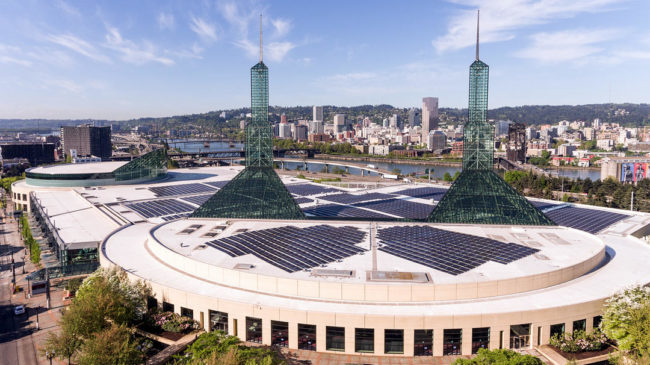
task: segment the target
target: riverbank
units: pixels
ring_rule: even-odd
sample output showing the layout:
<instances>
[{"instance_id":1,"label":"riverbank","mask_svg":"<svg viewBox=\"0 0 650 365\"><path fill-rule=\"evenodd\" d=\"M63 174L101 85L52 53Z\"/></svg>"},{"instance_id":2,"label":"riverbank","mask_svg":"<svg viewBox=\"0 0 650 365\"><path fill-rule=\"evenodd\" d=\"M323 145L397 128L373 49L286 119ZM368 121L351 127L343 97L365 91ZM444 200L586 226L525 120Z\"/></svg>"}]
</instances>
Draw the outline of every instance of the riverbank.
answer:
<instances>
[{"instance_id":1,"label":"riverbank","mask_svg":"<svg viewBox=\"0 0 650 365\"><path fill-rule=\"evenodd\" d=\"M439 159L409 159L387 158L376 157L360 156L339 155L317 154L315 158L322 160L344 161L368 163L369 162L377 162L391 164L429 165L444 166L461 166L463 161L447 161Z\"/></svg>"}]
</instances>

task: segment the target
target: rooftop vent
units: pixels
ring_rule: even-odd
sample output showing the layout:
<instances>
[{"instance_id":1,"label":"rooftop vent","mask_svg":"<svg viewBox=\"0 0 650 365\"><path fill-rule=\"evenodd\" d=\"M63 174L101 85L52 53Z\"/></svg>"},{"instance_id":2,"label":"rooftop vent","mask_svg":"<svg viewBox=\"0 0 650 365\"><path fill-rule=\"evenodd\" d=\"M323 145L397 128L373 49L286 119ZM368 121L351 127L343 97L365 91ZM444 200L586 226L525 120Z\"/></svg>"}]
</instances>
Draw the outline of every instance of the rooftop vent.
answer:
<instances>
[{"instance_id":1,"label":"rooftop vent","mask_svg":"<svg viewBox=\"0 0 650 365\"><path fill-rule=\"evenodd\" d=\"M256 267L254 266L256 265L250 264L239 263L235 265L233 269L238 270L250 270Z\"/></svg>"},{"instance_id":2,"label":"rooftop vent","mask_svg":"<svg viewBox=\"0 0 650 365\"><path fill-rule=\"evenodd\" d=\"M353 277L355 272L352 270L345 270L325 269L312 269L310 276L325 277L329 277L348 278Z\"/></svg>"},{"instance_id":3,"label":"rooftop vent","mask_svg":"<svg viewBox=\"0 0 650 365\"><path fill-rule=\"evenodd\" d=\"M375 282L408 282L423 283L432 282L428 274L424 272L411 272L389 271L367 271L367 280Z\"/></svg>"}]
</instances>

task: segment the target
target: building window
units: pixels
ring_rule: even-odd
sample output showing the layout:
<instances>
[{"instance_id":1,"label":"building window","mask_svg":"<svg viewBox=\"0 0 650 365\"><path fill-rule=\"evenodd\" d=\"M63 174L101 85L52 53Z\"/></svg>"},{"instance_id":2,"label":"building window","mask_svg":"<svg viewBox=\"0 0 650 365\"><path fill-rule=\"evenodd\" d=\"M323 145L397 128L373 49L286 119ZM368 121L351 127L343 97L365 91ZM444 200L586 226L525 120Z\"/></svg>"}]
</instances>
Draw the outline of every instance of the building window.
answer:
<instances>
[{"instance_id":1,"label":"building window","mask_svg":"<svg viewBox=\"0 0 650 365\"><path fill-rule=\"evenodd\" d=\"M228 314L224 312L209 310L209 322L210 320L209 328L211 332L217 330L225 332L223 333L228 333Z\"/></svg>"},{"instance_id":2,"label":"building window","mask_svg":"<svg viewBox=\"0 0 650 365\"><path fill-rule=\"evenodd\" d=\"M355 352L371 353L374 352L374 329L357 328L355 331Z\"/></svg>"},{"instance_id":3,"label":"building window","mask_svg":"<svg viewBox=\"0 0 650 365\"><path fill-rule=\"evenodd\" d=\"M188 308L182 307L181 306L180 311L181 316L187 317L193 319L193 310Z\"/></svg>"},{"instance_id":4,"label":"building window","mask_svg":"<svg viewBox=\"0 0 650 365\"><path fill-rule=\"evenodd\" d=\"M472 354L478 353L478 350L482 348L489 349L490 331L490 327L484 328L472 328Z\"/></svg>"},{"instance_id":5,"label":"building window","mask_svg":"<svg viewBox=\"0 0 650 365\"><path fill-rule=\"evenodd\" d=\"M433 354L432 350L433 344L433 330L414 330L414 356L432 356Z\"/></svg>"},{"instance_id":6,"label":"building window","mask_svg":"<svg viewBox=\"0 0 650 365\"><path fill-rule=\"evenodd\" d=\"M288 323L280 321L271 321L271 344L276 345L280 347L288 347Z\"/></svg>"},{"instance_id":7,"label":"building window","mask_svg":"<svg viewBox=\"0 0 650 365\"><path fill-rule=\"evenodd\" d=\"M574 332L579 330L582 331L586 331L586 319L581 319L583 320L578 320L573 322L573 330Z\"/></svg>"},{"instance_id":8,"label":"building window","mask_svg":"<svg viewBox=\"0 0 650 365\"><path fill-rule=\"evenodd\" d=\"M262 343L262 320L258 318L246 317L246 341L258 343Z\"/></svg>"},{"instance_id":9,"label":"building window","mask_svg":"<svg viewBox=\"0 0 650 365\"><path fill-rule=\"evenodd\" d=\"M27 201L27 195L26 194L22 194L22 199L23 201Z\"/></svg>"},{"instance_id":10,"label":"building window","mask_svg":"<svg viewBox=\"0 0 650 365\"><path fill-rule=\"evenodd\" d=\"M602 316L597 316L593 317L593 329L598 329L602 321Z\"/></svg>"},{"instance_id":11,"label":"building window","mask_svg":"<svg viewBox=\"0 0 650 365\"><path fill-rule=\"evenodd\" d=\"M334 327L326 326L326 350L333 351L345 351L345 328L341 327Z\"/></svg>"},{"instance_id":12,"label":"building window","mask_svg":"<svg viewBox=\"0 0 650 365\"><path fill-rule=\"evenodd\" d=\"M298 349L305 350L316 351L316 325L298 324Z\"/></svg>"},{"instance_id":13,"label":"building window","mask_svg":"<svg viewBox=\"0 0 650 365\"><path fill-rule=\"evenodd\" d=\"M174 305L170 303L166 302L163 301L162 306L163 313L164 312L174 312Z\"/></svg>"},{"instance_id":14,"label":"building window","mask_svg":"<svg viewBox=\"0 0 650 365\"><path fill-rule=\"evenodd\" d=\"M386 354L404 354L404 331L400 329L386 329L384 335L384 350Z\"/></svg>"},{"instance_id":15,"label":"building window","mask_svg":"<svg viewBox=\"0 0 650 365\"><path fill-rule=\"evenodd\" d=\"M158 306L158 303L156 298L149 296L147 298L147 309L150 311L156 310Z\"/></svg>"},{"instance_id":16,"label":"building window","mask_svg":"<svg viewBox=\"0 0 650 365\"><path fill-rule=\"evenodd\" d=\"M550 328L550 335L551 339L554 335L561 336L565 331L565 325L564 323L560 323L560 324L551 325Z\"/></svg>"},{"instance_id":17,"label":"building window","mask_svg":"<svg viewBox=\"0 0 650 365\"><path fill-rule=\"evenodd\" d=\"M515 349L526 348L530 346L530 338L531 324L521 324L519 325L512 325L510 328L510 348Z\"/></svg>"},{"instance_id":18,"label":"building window","mask_svg":"<svg viewBox=\"0 0 650 365\"><path fill-rule=\"evenodd\" d=\"M443 355L461 355L462 335L462 329L445 329L443 335Z\"/></svg>"}]
</instances>

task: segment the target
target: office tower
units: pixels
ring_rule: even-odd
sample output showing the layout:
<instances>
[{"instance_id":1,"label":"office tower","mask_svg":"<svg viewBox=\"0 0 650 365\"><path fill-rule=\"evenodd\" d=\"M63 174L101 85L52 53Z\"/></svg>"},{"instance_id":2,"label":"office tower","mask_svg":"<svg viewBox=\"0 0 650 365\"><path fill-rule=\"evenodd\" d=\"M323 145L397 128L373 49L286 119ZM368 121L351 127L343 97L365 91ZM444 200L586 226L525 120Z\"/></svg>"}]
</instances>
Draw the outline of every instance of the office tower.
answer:
<instances>
[{"instance_id":1,"label":"office tower","mask_svg":"<svg viewBox=\"0 0 650 365\"><path fill-rule=\"evenodd\" d=\"M320 121L322 122L324 120L323 115L323 107L321 106L313 106L313 121Z\"/></svg>"},{"instance_id":2,"label":"office tower","mask_svg":"<svg viewBox=\"0 0 650 365\"><path fill-rule=\"evenodd\" d=\"M286 124L287 122L287 118L285 114L283 113L281 116L281 122L279 123L283 123Z\"/></svg>"},{"instance_id":3,"label":"office tower","mask_svg":"<svg viewBox=\"0 0 650 365\"><path fill-rule=\"evenodd\" d=\"M441 130L431 131L428 137L426 142L429 150L434 151L444 149L446 146L446 141L447 137Z\"/></svg>"},{"instance_id":4,"label":"office tower","mask_svg":"<svg viewBox=\"0 0 650 365\"><path fill-rule=\"evenodd\" d=\"M268 120L268 102L269 98L268 77L268 68L263 62L261 29L262 23L260 15L260 61L251 68L251 105L252 117L245 130L246 136L246 168L237 175L202 205L192 213L192 217L236 218L257 219L305 219L304 214L274 170L272 149L273 129Z\"/></svg>"},{"instance_id":5,"label":"office tower","mask_svg":"<svg viewBox=\"0 0 650 365\"><path fill-rule=\"evenodd\" d=\"M494 153L494 128L487 122L488 81L489 67L479 59L478 27L477 23L476 59L470 67L469 100L468 121L463 132L463 167L462 172L428 217L428 221L442 223L521 225L556 225L553 221L546 216L493 171Z\"/></svg>"},{"instance_id":6,"label":"office tower","mask_svg":"<svg viewBox=\"0 0 650 365\"><path fill-rule=\"evenodd\" d=\"M526 143L527 139L526 137L527 131L525 125L522 123L509 124L507 149L506 153L507 155L507 159L514 162L518 162L525 163L526 159Z\"/></svg>"},{"instance_id":7,"label":"office tower","mask_svg":"<svg viewBox=\"0 0 650 365\"><path fill-rule=\"evenodd\" d=\"M103 160L109 160L112 154L111 133L111 127L97 127L86 124L77 126L65 126L61 127L61 142L63 151L66 156L70 156L70 150L73 149L77 151L77 156L94 156L99 157Z\"/></svg>"},{"instance_id":8,"label":"office tower","mask_svg":"<svg viewBox=\"0 0 650 365\"><path fill-rule=\"evenodd\" d=\"M415 126L420 125L420 115L419 111L415 108L410 108L408 112L408 123L410 127L414 127Z\"/></svg>"},{"instance_id":9,"label":"office tower","mask_svg":"<svg viewBox=\"0 0 650 365\"><path fill-rule=\"evenodd\" d=\"M345 115L343 114L336 114L334 117L333 122L336 134L337 133L343 132L345 129L346 131L345 119Z\"/></svg>"},{"instance_id":10,"label":"office tower","mask_svg":"<svg viewBox=\"0 0 650 365\"><path fill-rule=\"evenodd\" d=\"M426 140L430 131L437 129L438 125L438 97L424 97L422 103L422 123L421 121L423 140L427 141Z\"/></svg>"},{"instance_id":11,"label":"office tower","mask_svg":"<svg viewBox=\"0 0 650 365\"><path fill-rule=\"evenodd\" d=\"M506 136L508 133L510 125L514 122L510 121L508 121L500 120L496 122L495 129L495 136Z\"/></svg>"},{"instance_id":12,"label":"office tower","mask_svg":"<svg viewBox=\"0 0 650 365\"><path fill-rule=\"evenodd\" d=\"M389 119L389 127L391 128L395 128L395 129L399 128L399 118L397 114L393 114Z\"/></svg>"}]
</instances>

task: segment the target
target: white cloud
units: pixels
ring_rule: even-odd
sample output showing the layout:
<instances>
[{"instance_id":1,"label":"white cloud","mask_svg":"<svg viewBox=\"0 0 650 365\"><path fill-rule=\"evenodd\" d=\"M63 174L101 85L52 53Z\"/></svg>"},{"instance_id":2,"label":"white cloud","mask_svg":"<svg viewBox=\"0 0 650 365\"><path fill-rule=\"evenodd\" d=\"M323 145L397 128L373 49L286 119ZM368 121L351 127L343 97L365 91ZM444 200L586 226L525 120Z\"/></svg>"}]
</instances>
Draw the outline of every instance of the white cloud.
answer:
<instances>
[{"instance_id":1,"label":"white cloud","mask_svg":"<svg viewBox=\"0 0 650 365\"><path fill-rule=\"evenodd\" d=\"M606 10L607 6L623 0L573 0L569 1L547 0L505 0L493 1L471 0L458 0L457 3L473 8L469 10L463 10L449 20L446 34L435 39L432 43L438 52L461 49L475 44L476 38L476 9L480 8L481 27L480 34L481 43L503 41L515 38L517 29L539 24L544 24L560 18L570 18L579 13L601 11Z\"/></svg>"},{"instance_id":2,"label":"white cloud","mask_svg":"<svg viewBox=\"0 0 650 365\"><path fill-rule=\"evenodd\" d=\"M175 63L172 59L158 55L157 52L156 47L148 41L144 41L142 45L138 45L132 41L123 38L117 28L109 27L106 36L106 40L105 47L111 49L120 53L123 61L134 64L141 65L150 62L156 62L165 65L171 65Z\"/></svg>"},{"instance_id":3,"label":"white cloud","mask_svg":"<svg viewBox=\"0 0 650 365\"><path fill-rule=\"evenodd\" d=\"M531 36L532 44L526 48L516 53L518 57L533 59L545 63L553 63L571 61L586 62L585 58L594 56L602 52L604 49L599 43L616 38L620 35L620 31L613 29L602 29L598 30L586 29L574 29L555 32L537 33Z\"/></svg>"},{"instance_id":4,"label":"white cloud","mask_svg":"<svg viewBox=\"0 0 650 365\"><path fill-rule=\"evenodd\" d=\"M280 38L286 36L289 32L292 26L291 22L288 20L286 20L278 18L279 19L272 19L271 22L275 30L274 35L275 37Z\"/></svg>"},{"instance_id":5,"label":"white cloud","mask_svg":"<svg viewBox=\"0 0 650 365\"><path fill-rule=\"evenodd\" d=\"M173 29L175 24L175 20L173 14L169 14L161 12L158 16L157 19L158 25L161 30L164 29Z\"/></svg>"},{"instance_id":6,"label":"white cloud","mask_svg":"<svg viewBox=\"0 0 650 365\"><path fill-rule=\"evenodd\" d=\"M14 64L24 66L31 66L32 62L23 58L22 53L19 47L12 46L0 44L0 63L7 64Z\"/></svg>"},{"instance_id":7,"label":"white cloud","mask_svg":"<svg viewBox=\"0 0 650 365\"><path fill-rule=\"evenodd\" d=\"M208 22L200 18L192 16L190 25L190 29L196 33L199 37L205 41L217 41L217 29L215 25Z\"/></svg>"},{"instance_id":8,"label":"white cloud","mask_svg":"<svg viewBox=\"0 0 650 365\"><path fill-rule=\"evenodd\" d=\"M281 62L292 49L297 46L291 42L286 41L282 42L272 42L263 46L263 55L264 59L276 62ZM259 54L259 45L245 39L234 42L235 45L245 51L249 57L257 57Z\"/></svg>"},{"instance_id":9,"label":"white cloud","mask_svg":"<svg viewBox=\"0 0 650 365\"><path fill-rule=\"evenodd\" d=\"M110 62L110 60L104 55L99 52L94 46L87 42L73 35L69 34L63 34L59 35L50 35L46 36L47 40L54 43L67 48L94 60L102 62Z\"/></svg>"},{"instance_id":10,"label":"white cloud","mask_svg":"<svg viewBox=\"0 0 650 365\"><path fill-rule=\"evenodd\" d=\"M66 2L62 0L58 0L57 2L56 0L56 6L63 11L69 15L71 15L77 17L81 17L81 13L74 7Z\"/></svg>"}]
</instances>

